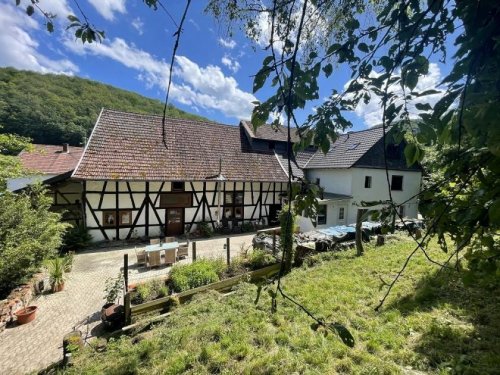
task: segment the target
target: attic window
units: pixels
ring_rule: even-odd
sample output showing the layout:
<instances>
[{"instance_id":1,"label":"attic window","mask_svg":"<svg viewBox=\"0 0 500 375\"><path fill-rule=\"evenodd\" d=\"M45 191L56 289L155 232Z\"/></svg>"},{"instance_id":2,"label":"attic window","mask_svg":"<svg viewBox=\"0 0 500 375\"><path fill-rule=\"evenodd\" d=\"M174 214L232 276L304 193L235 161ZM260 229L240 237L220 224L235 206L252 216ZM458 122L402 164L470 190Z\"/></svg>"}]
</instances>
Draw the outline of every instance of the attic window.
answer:
<instances>
[{"instance_id":1,"label":"attic window","mask_svg":"<svg viewBox=\"0 0 500 375\"><path fill-rule=\"evenodd\" d=\"M175 181L173 182L172 183L172 191L184 191L185 189L185 183L182 181Z\"/></svg>"},{"instance_id":2,"label":"attic window","mask_svg":"<svg viewBox=\"0 0 500 375\"><path fill-rule=\"evenodd\" d=\"M354 143L348 146L347 149L348 150L355 150L360 144L360 142L356 143Z\"/></svg>"}]
</instances>

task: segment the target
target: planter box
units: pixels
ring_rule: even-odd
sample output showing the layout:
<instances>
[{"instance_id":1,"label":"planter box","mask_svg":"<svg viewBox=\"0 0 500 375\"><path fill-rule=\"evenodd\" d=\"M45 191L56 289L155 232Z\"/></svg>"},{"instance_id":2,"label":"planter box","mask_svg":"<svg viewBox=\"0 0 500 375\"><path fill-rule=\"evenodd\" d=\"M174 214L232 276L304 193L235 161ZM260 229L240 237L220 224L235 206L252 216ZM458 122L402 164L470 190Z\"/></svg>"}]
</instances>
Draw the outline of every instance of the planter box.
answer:
<instances>
[{"instance_id":1,"label":"planter box","mask_svg":"<svg viewBox=\"0 0 500 375\"><path fill-rule=\"evenodd\" d=\"M243 280L248 280L251 282L259 280L264 277L268 277L275 274L280 271L279 270L282 264L279 263L232 277L221 281L196 288L152 301L133 306L125 307L125 311L130 311L130 316L134 316L157 310L163 310L170 301L172 297L178 298L180 303L184 303L198 293L209 290L224 291L228 290Z\"/></svg>"}]
</instances>

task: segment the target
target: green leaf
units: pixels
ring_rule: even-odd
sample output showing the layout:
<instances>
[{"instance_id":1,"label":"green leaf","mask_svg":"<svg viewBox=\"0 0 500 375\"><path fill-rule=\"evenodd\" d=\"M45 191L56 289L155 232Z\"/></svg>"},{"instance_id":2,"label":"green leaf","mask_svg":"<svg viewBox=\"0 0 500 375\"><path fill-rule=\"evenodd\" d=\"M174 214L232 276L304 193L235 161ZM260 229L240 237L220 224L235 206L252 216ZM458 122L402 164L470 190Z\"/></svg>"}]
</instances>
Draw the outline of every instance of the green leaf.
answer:
<instances>
[{"instance_id":1,"label":"green leaf","mask_svg":"<svg viewBox=\"0 0 500 375\"><path fill-rule=\"evenodd\" d=\"M263 61L263 66L268 66L270 62L274 61L273 60L273 56L267 56Z\"/></svg>"},{"instance_id":2,"label":"green leaf","mask_svg":"<svg viewBox=\"0 0 500 375\"><path fill-rule=\"evenodd\" d=\"M369 51L368 47L366 43L361 43L358 45L358 49L363 52L368 53Z\"/></svg>"},{"instance_id":3,"label":"green leaf","mask_svg":"<svg viewBox=\"0 0 500 375\"><path fill-rule=\"evenodd\" d=\"M411 143L407 144L404 150L407 166L409 167L414 164L415 161L417 156L417 148L414 143Z\"/></svg>"},{"instance_id":4,"label":"green leaf","mask_svg":"<svg viewBox=\"0 0 500 375\"><path fill-rule=\"evenodd\" d=\"M19 6L21 1L20 0L16 0L16 6Z\"/></svg>"},{"instance_id":5,"label":"green leaf","mask_svg":"<svg viewBox=\"0 0 500 375\"><path fill-rule=\"evenodd\" d=\"M330 55L336 51L340 48L341 48L341 45L337 43L335 43L330 46L329 47L327 50L327 55Z\"/></svg>"},{"instance_id":6,"label":"green leaf","mask_svg":"<svg viewBox=\"0 0 500 375\"><path fill-rule=\"evenodd\" d=\"M34 13L34 7L31 5L29 5L28 7L27 5L26 12L28 16L32 16Z\"/></svg>"},{"instance_id":7,"label":"green leaf","mask_svg":"<svg viewBox=\"0 0 500 375\"><path fill-rule=\"evenodd\" d=\"M489 220L490 220L490 224L496 225L500 225L500 198L497 198L490 206L488 210Z\"/></svg>"},{"instance_id":8,"label":"green leaf","mask_svg":"<svg viewBox=\"0 0 500 375\"><path fill-rule=\"evenodd\" d=\"M418 82L418 74L414 71L408 71L405 77L404 84L412 90L415 88Z\"/></svg>"},{"instance_id":9,"label":"green leaf","mask_svg":"<svg viewBox=\"0 0 500 375\"><path fill-rule=\"evenodd\" d=\"M426 103L416 103L415 106L418 110L425 111L431 110L432 108L430 104Z\"/></svg>"},{"instance_id":10,"label":"green leaf","mask_svg":"<svg viewBox=\"0 0 500 375\"><path fill-rule=\"evenodd\" d=\"M333 70L332 64L328 63L330 64L325 65L322 69L325 74L325 75L327 78L332 74Z\"/></svg>"},{"instance_id":11,"label":"green leaf","mask_svg":"<svg viewBox=\"0 0 500 375\"><path fill-rule=\"evenodd\" d=\"M54 27L52 22L48 21L50 22L47 22L46 27L48 32L51 33L54 31Z\"/></svg>"},{"instance_id":12,"label":"green leaf","mask_svg":"<svg viewBox=\"0 0 500 375\"><path fill-rule=\"evenodd\" d=\"M80 22L79 18L73 15L68 15L67 17L69 21L73 22L77 22L80 23Z\"/></svg>"},{"instance_id":13,"label":"green leaf","mask_svg":"<svg viewBox=\"0 0 500 375\"><path fill-rule=\"evenodd\" d=\"M271 73L271 69L269 67L265 66L258 72L254 78L253 87L253 93L257 92L260 88L262 88L266 80L270 74Z\"/></svg>"}]
</instances>

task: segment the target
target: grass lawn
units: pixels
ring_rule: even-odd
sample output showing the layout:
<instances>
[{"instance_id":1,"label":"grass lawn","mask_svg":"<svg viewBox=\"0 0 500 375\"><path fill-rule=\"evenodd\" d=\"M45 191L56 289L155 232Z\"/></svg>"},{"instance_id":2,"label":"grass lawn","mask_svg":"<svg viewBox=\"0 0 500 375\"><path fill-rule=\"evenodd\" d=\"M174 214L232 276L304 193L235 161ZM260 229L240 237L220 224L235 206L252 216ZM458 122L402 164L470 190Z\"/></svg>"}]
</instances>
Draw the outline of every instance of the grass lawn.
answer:
<instances>
[{"instance_id":1,"label":"grass lawn","mask_svg":"<svg viewBox=\"0 0 500 375\"><path fill-rule=\"evenodd\" d=\"M271 298L265 289L256 302L257 286L242 283L233 294L224 298L215 292L200 295L190 303L176 309L171 316L152 330L110 342L102 354L89 349L75 357L75 364L67 373L112 374L174 374L179 373L202 374L215 373L238 374L331 374L335 373L372 374L389 374L452 373L485 374L500 373L500 296L497 290L465 288L455 272L441 271L427 261L421 253L416 256L380 312L373 311L384 291L381 278L389 282L415 244L405 239L377 248L367 246L365 255L357 258L352 251L317 255L301 268L293 270L283 281L284 290L326 321L343 323L352 333L356 341L355 348L346 347L334 333L311 329L312 320L290 303L278 297L277 313L271 314ZM445 259L446 255L434 244L428 252L436 259Z\"/></svg>"}]
</instances>

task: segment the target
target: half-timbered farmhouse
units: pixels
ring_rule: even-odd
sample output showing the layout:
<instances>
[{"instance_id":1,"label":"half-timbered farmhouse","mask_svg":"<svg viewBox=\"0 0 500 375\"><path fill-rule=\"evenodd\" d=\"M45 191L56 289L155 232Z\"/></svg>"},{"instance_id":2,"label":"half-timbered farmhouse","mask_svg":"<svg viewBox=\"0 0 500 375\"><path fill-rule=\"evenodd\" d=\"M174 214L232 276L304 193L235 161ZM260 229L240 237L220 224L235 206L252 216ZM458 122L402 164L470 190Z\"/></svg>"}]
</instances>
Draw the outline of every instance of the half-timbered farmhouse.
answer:
<instances>
[{"instance_id":1,"label":"half-timbered farmhouse","mask_svg":"<svg viewBox=\"0 0 500 375\"><path fill-rule=\"evenodd\" d=\"M7 180L7 187L10 191L17 192L23 190L29 185L38 182L43 183L47 188L49 193L53 198L52 210L61 212L64 220L74 225L79 225L83 224L82 220L81 199L81 184L73 181L70 178L83 153L83 148L71 146L64 144L59 146L53 145L35 144L32 150L24 150L18 155L21 164L24 169L29 172L29 176L20 178L15 178Z\"/></svg>"},{"instance_id":2,"label":"half-timbered farmhouse","mask_svg":"<svg viewBox=\"0 0 500 375\"><path fill-rule=\"evenodd\" d=\"M81 159L72 175L72 179L81 183L85 223L94 240L110 240L127 239L138 236L178 235L195 230L201 222L214 227L227 219L230 225L241 225L245 222L267 224L274 224L287 188L286 148L286 140L281 132L277 132L266 126L256 132L244 121L238 127L213 123L169 118L163 126L162 117L121 112L105 109L100 114ZM301 171L294 163L294 175L301 175Z\"/></svg>"}]
</instances>

